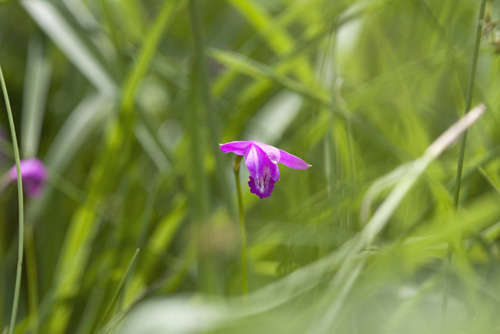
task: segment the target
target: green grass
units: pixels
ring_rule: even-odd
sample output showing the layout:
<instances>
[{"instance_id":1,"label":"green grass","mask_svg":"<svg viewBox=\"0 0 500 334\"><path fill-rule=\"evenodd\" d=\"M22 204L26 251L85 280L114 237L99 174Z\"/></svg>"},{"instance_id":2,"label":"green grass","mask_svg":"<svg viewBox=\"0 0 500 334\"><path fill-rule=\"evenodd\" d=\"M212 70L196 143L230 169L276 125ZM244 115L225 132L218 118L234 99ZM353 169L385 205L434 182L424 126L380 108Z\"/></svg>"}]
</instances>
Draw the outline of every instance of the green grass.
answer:
<instances>
[{"instance_id":1,"label":"green grass","mask_svg":"<svg viewBox=\"0 0 500 334\"><path fill-rule=\"evenodd\" d=\"M17 179L18 201L18 248L14 296L12 304L9 330L9 334L13 333L14 331L19 304L19 300L21 285L22 270L24 254L24 207L22 179L21 175L19 147L17 141L17 137L9 98L1 66L0 69L0 80L9 122L9 128L11 133L12 143L14 154Z\"/></svg>"},{"instance_id":2,"label":"green grass","mask_svg":"<svg viewBox=\"0 0 500 334\"><path fill-rule=\"evenodd\" d=\"M0 193L0 332L7 330L13 317L17 333L498 333L500 209L500 115L499 1L364 0L279 0L63 1L0 1L0 63L8 91L21 159L37 156L45 163L51 174L41 198L25 198L24 213L19 211L16 186L10 185ZM301 157L314 167L302 172L283 167L272 197L260 200L247 187L248 171L242 164L240 176L243 206L239 204L233 169L233 156L219 151L219 142L258 139ZM0 177L15 165L16 145L9 136L0 139ZM486 106L483 116L451 132L454 142L436 140L468 111L481 103ZM245 219L248 294L242 298L240 218ZM8 113L1 103L0 124L10 134ZM13 307L17 276L19 280L19 307ZM25 227L24 243L17 229Z\"/></svg>"}]
</instances>

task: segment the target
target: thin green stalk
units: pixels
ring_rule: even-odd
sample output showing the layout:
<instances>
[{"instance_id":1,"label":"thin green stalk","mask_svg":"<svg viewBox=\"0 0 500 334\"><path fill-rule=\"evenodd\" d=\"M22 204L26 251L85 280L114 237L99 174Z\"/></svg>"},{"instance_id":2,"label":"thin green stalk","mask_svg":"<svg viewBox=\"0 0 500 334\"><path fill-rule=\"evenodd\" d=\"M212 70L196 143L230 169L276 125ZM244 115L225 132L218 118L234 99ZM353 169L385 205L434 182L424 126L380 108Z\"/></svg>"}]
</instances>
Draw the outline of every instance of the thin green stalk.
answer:
<instances>
[{"instance_id":1,"label":"thin green stalk","mask_svg":"<svg viewBox=\"0 0 500 334\"><path fill-rule=\"evenodd\" d=\"M242 156L235 156L234 164L233 166L237 191L239 218L241 234L241 286L243 295L248 295L248 285L247 262L247 248L246 233L244 217L244 213L243 200L240 181L239 174Z\"/></svg>"},{"instance_id":2,"label":"thin green stalk","mask_svg":"<svg viewBox=\"0 0 500 334\"><path fill-rule=\"evenodd\" d=\"M18 258L16 276L14 297L9 329L9 334L13 334L16 321L19 299L21 281L23 257L24 237L24 214L23 201L22 182L20 164L20 159L16 133L10 103L4 78L2 69L0 65L0 76L8 117L12 140L17 174L18 198L19 221L18 223L19 227L18 238Z\"/></svg>"},{"instance_id":3,"label":"thin green stalk","mask_svg":"<svg viewBox=\"0 0 500 334\"><path fill-rule=\"evenodd\" d=\"M482 35L484 16L485 12L486 0L482 0L479 12L472 60L466 95L465 112L466 113L471 109L473 91L479 51ZM460 193L463 168L467 138L467 131L465 131L461 139L459 156L457 164L457 169L453 202L453 206L455 210L458 208ZM449 291L450 287L451 273L451 264L453 256L453 246L451 240L448 245L446 264L446 279L442 299L442 315L445 316L447 309Z\"/></svg>"},{"instance_id":4,"label":"thin green stalk","mask_svg":"<svg viewBox=\"0 0 500 334\"><path fill-rule=\"evenodd\" d=\"M129 263L125 272L115 290L104 313L102 315L101 319L99 320L97 328L101 328L105 320L109 318L112 310L118 300L119 297L122 292L126 282L129 277L133 267L136 259L141 249L137 248L132 258Z\"/></svg>"}]
</instances>

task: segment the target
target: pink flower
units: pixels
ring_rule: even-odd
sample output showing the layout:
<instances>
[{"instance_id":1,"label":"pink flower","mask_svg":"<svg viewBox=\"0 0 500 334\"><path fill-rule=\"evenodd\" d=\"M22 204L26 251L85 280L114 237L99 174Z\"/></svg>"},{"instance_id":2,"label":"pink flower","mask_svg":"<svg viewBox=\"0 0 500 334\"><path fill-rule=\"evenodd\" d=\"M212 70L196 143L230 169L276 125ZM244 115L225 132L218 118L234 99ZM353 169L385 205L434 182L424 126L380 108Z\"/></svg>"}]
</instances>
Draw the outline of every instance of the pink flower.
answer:
<instances>
[{"instance_id":1,"label":"pink flower","mask_svg":"<svg viewBox=\"0 0 500 334\"><path fill-rule=\"evenodd\" d=\"M21 160L20 164L21 174L23 185L24 190L29 197L38 197L41 193L46 180L48 176L48 173L43 163L39 160L35 158L31 158L29 159ZM8 172L8 177L11 183L17 181L17 172L15 164Z\"/></svg>"},{"instance_id":2,"label":"pink flower","mask_svg":"<svg viewBox=\"0 0 500 334\"><path fill-rule=\"evenodd\" d=\"M271 196L275 184L280 178L278 163L282 163L288 167L295 169L307 169L312 166L299 158L291 154L272 146L255 141L235 141L219 145L222 152L226 153L230 152L245 157L245 163L250 173L250 179L248 183L250 187L250 191L262 198Z\"/></svg>"}]
</instances>

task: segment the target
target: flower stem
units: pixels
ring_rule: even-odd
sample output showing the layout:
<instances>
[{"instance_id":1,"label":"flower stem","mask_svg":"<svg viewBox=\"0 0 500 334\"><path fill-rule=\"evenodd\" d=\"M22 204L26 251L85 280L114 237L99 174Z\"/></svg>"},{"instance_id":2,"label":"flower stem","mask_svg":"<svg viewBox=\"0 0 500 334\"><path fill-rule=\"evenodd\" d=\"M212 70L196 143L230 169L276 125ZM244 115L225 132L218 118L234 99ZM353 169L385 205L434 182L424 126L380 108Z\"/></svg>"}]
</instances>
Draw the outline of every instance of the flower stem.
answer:
<instances>
[{"instance_id":1,"label":"flower stem","mask_svg":"<svg viewBox=\"0 0 500 334\"><path fill-rule=\"evenodd\" d=\"M24 216L23 201L22 182L20 166L20 159L16 133L10 103L2 70L0 65L0 79L7 111L13 146L17 175L19 220L18 223L19 227L18 238L18 256L16 276L14 296L11 316L9 330L9 334L14 333L19 300L21 281L23 257L24 239Z\"/></svg>"},{"instance_id":2,"label":"flower stem","mask_svg":"<svg viewBox=\"0 0 500 334\"><path fill-rule=\"evenodd\" d=\"M239 176L240 166L242 160L242 156L235 156L233 167L237 192L238 203L239 219L241 234L241 282L242 294L244 295L248 294L248 286L247 263L247 246L245 225L244 216L243 198L242 195L240 180Z\"/></svg>"},{"instance_id":3,"label":"flower stem","mask_svg":"<svg viewBox=\"0 0 500 334\"><path fill-rule=\"evenodd\" d=\"M466 94L465 113L467 113L471 108L474 83L477 66L478 57L482 34L484 17L485 12L486 0L482 0L479 11L475 40L470 72ZM453 206L455 210L458 209L461 185L461 181L467 138L467 131L465 131L461 139L459 156L457 164L457 169L453 202ZM453 245L451 241L448 244L446 263L446 275L445 286L442 298L442 313L443 317L446 315L450 285L451 277L451 264L453 256Z\"/></svg>"}]
</instances>

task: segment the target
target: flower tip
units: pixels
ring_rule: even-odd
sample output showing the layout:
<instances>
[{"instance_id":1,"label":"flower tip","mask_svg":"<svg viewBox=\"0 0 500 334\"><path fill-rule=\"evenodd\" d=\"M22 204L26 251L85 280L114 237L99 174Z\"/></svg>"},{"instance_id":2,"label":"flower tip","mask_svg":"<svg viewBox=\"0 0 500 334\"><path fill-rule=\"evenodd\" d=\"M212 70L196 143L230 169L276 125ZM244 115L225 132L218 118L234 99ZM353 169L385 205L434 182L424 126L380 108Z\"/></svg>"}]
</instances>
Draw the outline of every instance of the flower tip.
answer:
<instances>
[{"instance_id":1,"label":"flower tip","mask_svg":"<svg viewBox=\"0 0 500 334\"><path fill-rule=\"evenodd\" d=\"M35 158L28 159L22 160L20 162L21 177L23 181L23 187L29 197L38 197L42 192L43 187L48 177L48 172L46 168L43 163L39 160ZM10 182L14 182L17 178L17 169L14 165L9 171L9 178Z\"/></svg>"}]
</instances>

